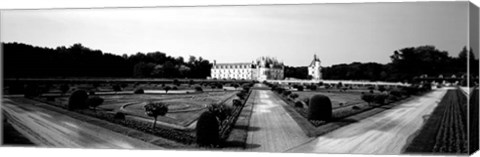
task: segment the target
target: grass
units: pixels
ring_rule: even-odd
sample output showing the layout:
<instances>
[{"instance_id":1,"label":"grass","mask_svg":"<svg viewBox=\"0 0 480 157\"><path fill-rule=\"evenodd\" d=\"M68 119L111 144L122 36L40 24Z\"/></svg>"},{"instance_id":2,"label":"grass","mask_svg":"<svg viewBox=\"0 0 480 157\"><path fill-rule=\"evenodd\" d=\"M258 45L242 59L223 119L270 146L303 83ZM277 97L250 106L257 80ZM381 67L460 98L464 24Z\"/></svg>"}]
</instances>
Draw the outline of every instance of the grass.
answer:
<instances>
[{"instance_id":1,"label":"grass","mask_svg":"<svg viewBox=\"0 0 480 157\"><path fill-rule=\"evenodd\" d=\"M466 96L458 89L456 90L448 90L447 92L438 105L434 110L426 122L417 135L405 149L405 153L448 153L463 154L468 152L467 131L467 125L465 120L467 116L466 112Z\"/></svg>"},{"instance_id":2,"label":"grass","mask_svg":"<svg viewBox=\"0 0 480 157\"><path fill-rule=\"evenodd\" d=\"M185 127L196 121L202 112L206 110L206 105L213 103L219 103L230 99L236 93L232 91L221 91L219 92L208 92L200 93L167 95L163 94L129 94L107 95L98 95L105 100L103 104L98 107L99 112L121 111L129 115L135 116L147 119L153 119L147 116L143 107L148 101L160 101L169 104L169 113L165 116L158 117L158 120L164 122ZM69 101L67 96L56 98L55 102L49 102L58 106L65 107ZM123 105L124 109L120 109Z\"/></svg>"},{"instance_id":3,"label":"grass","mask_svg":"<svg viewBox=\"0 0 480 157\"><path fill-rule=\"evenodd\" d=\"M332 103L332 108L334 109L343 107L348 106L364 103L364 102L361 98L361 93L355 92L356 93L350 92L326 92L308 91L304 91L300 92L293 92L299 95L297 99L301 100L308 99L314 95L320 94L329 97Z\"/></svg>"}]
</instances>

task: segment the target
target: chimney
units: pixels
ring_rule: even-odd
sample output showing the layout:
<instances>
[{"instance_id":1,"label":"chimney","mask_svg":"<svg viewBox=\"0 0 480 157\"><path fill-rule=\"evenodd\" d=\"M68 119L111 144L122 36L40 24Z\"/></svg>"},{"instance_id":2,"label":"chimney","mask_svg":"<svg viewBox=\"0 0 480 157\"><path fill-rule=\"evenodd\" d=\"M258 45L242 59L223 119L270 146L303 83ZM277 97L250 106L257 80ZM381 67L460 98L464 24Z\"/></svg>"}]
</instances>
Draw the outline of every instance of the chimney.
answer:
<instances>
[{"instance_id":1,"label":"chimney","mask_svg":"<svg viewBox=\"0 0 480 157\"><path fill-rule=\"evenodd\" d=\"M213 60L213 65L216 65L216 60Z\"/></svg>"}]
</instances>

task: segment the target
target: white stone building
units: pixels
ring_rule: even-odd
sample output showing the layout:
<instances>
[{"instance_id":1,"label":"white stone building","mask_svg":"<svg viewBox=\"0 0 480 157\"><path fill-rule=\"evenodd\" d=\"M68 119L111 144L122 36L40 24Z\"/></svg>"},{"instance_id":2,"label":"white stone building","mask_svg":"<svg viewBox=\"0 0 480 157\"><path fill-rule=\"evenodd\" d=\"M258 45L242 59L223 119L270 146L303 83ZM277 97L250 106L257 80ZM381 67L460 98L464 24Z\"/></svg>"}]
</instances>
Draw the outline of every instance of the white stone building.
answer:
<instances>
[{"instance_id":1,"label":"white stone building","mask_svg":"<svg viewBox=\"0 0 480 157\"><path fill-rule=\"evenodd\" d=\"M214 64L211 70L211 79L220 79L255 80L261 81L266 80L280 80L284 78L284 64L279 62L275 59L266 57L262 57L251 63L221 63L217 64L214 60Z\"/></svg>"},{"instance_id":2,"label":"white stone building","mask_svg":"<svg viewBox=\"0 0 480 157\"><path fill-rule=\"evenodd\" d=\"M320 80L322 79L321 66L321 61L316 57L318 56L314 55L314 58L310 65L308 67L308 72L309 76L311 76L313 80Z\"/></svg>"}]
</instances>

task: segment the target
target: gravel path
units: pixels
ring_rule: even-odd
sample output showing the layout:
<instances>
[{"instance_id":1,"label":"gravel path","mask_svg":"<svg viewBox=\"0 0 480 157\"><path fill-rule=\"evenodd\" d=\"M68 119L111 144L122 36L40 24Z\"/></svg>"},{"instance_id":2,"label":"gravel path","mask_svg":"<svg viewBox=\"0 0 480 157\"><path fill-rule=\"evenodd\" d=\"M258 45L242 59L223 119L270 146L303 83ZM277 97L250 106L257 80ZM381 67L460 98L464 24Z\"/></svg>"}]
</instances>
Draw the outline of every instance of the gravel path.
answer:
<instances>
[{"instance_id":1,"label":"gravel path","mask_svg":"<svg viewBox=\"0 0 480 157\"><path fill-rule=\"evenodd\" d=\"M370 154L400 154L408 139L411 138L414 133L421 128L427 115L431 114L446 92L446 89L438 89L430 93L399 105L393 108L355 123L351 124L319 137L311 142L308 142L293 149L289 150L289 152L305 152L328 153Z\"/></svg>"},{"instance_id":2,"label":"gravel path","mask_svg":"<svg viewBox=\"0 0 480 157\"><path fill-rule=\"evenodd\" d=\"M33 104L21 103L16 103L5 97L2 104L2 109L7 116L12 125L35 144L42 147L84 148L112 148L135 149L163 149L159 147L109 130L102 127L90 124L73 118L58 112L53 111L42 108Z\"/></svg>"},{"instance_id":3,"label":"gravel path","mask_svg":"<svg viewBox=\"0 0 480 157\"><path fill-rule=\"evenodd\" d=\"M252 115L250 121L250 126L247 139L247 151L266 152L282 152L310 140L298 125L284 109L281 105L288 105L268 90L254 90L253 96L255 101Z\"/></svg>"}]
</instances>

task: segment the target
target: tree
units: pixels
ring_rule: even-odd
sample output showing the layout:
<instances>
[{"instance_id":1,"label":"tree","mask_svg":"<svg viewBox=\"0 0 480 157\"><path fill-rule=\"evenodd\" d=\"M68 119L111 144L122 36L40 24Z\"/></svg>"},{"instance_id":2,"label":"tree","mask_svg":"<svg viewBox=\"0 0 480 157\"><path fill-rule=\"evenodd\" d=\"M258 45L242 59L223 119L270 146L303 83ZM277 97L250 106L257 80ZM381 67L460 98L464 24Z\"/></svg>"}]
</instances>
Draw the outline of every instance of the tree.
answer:
<instances>
[{"instance_id":1,"label":"tree","mask_svg":"<svg viewBox=\"0 0 480 157\"><path fill-rule=\"evenodd\" d=\"M165 93L169 93L167 92L172 89L171 88L170 86L166 86L165 88L164 86Z\"/></svg>"},{"instance_id":2,"label":"tree","mask_svg":"<svg viewBox=\"0 0 480 157\"><path fill-rule=\"evenodd\" d=\"M152 126L152 129L155 129L155 126L157 121L157 117L160 116L165 116L168 111L168 105L165 104L161 102L150 102L146 105L144 106L145 110L145 114L146 112L147 116L152 117L154 118L154 122Z\"/></svg>"}]
</instances>

